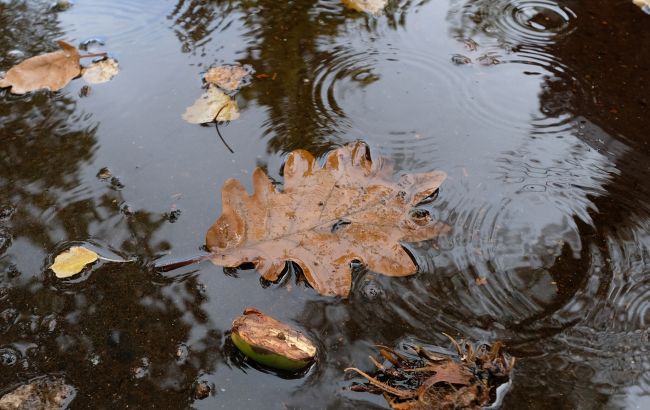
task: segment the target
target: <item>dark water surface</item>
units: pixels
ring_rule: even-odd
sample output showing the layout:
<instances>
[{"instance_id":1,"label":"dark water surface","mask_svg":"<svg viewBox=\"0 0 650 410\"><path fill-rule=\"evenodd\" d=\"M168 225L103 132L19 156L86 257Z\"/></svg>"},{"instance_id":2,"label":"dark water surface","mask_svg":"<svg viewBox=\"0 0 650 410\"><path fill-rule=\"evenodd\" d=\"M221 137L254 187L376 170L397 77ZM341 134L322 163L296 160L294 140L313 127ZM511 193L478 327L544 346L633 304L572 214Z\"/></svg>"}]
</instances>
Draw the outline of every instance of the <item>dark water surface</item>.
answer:
<instances>
[{"instance_id":1,"label":"dark water surface","mask_svg":"<svg viewBox=\"0 0 650 410\"><path fill-rule=\"evenodd\" d=\"M0 70L6 70L25 58L55 49L58 38L77 43L99 37L123 69L113 81L92 87L87 98L78 96L84 80L75 80L60 92L13 96L0 90L0 394L37 375L58 374L77 389L76 408L379 408L385 405L381 397L346 391L345 366L370 369L374 342L393 346L405 341L450 345L441 332L489 341L502 340L519 360L510 392L505 397L502 408L650 408L650 111L650 18L627 0L470 0L392 1L384 16L374 17L344 10L339 1L78 0L67 12L48 12L48 2L0 0ZM317 295L291 272L278 284L263 284L252 270L228 270L205 263L160 275L145 267L158 258L185 258L200 251L206 231L220 212L220 189L226 178L240 178L250 189L250 172L261 165L279 182L282 161L292 149L303 148L318 154L355 139L367 140L375 157L390 157L406 173L442 169L450 175L432 206L437 217L453 227L451 235L411 246L422 272L406 279L390 279L368 272L355 278L352 296L343 301ZM227 341L231 321L249 304L305 330L322 348L318 364L302 378L287 379L249 366ZM236 94L242 117L220 128L236 153L230 155L212 128L186 124L179 115L201 94L201 75L212 64L249 63L262 77ZM62 282L47 269L56 253L78 241L113 255L138 258L134 264L99 263L79 277ZM193 385L199 380L211 384L214 393L203 401L193 398ZM107 166L114 178L100 179L96 174Z\"/></svg>"}]
</instances>

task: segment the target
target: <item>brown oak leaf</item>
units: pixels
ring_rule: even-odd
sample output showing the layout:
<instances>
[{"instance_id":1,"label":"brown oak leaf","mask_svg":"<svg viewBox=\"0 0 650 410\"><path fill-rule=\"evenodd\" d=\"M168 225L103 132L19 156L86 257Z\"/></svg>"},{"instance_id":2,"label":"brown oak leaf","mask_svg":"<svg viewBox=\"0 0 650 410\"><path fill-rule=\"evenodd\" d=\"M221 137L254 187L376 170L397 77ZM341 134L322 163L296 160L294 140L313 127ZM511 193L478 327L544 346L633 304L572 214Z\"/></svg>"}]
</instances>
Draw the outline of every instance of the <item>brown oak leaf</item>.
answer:
<instances>
[{"instance_id":1,"label":"brown oak leaf","mask_svg":"<svg viewBox=\"0 0 650 410\"><path fill-rule=\"evenodd\" d=\"M59 41L58 43L62 50L44 54L30 58L11 68L3 79L0 79L0 88L11 87L11 93L16 94L22 94L41 89L48 89L52 91L57 91L66 86L69 82L80 74L80 54L76 47L64 41Z\"/></svg>"},{"instance_id":2,"label":"brown oak leaf","mask_svg":"<svg viewBox=\"0 0 650 410\"><path fill-rule=\"evenodd\" d=\"M226 180L222 193L222 214L207 233L206 242L211 254L211 260L217 265L235 267L252 262L265 279L273 281L278 279L288 261L298 264L308 281L320 294L347 297L351 286L351 262L360 261L372 271L390 276L407 276L416 273L417 267L407 251L401 246L400 241L415 242L429 239L448 230L448 226L432 219L426 211L413 209L437 190L447 175L440 171L402 176L398 182L393 182L387 169L379 167L371 161L368 147L362 141L339 148L330 153L321 167L310 153L303 150L290 152L284 167L284 191L279 191L264 172L258 168L253 173L253 195L249 195L237 179Z\"/></svg>"}]
</instances>

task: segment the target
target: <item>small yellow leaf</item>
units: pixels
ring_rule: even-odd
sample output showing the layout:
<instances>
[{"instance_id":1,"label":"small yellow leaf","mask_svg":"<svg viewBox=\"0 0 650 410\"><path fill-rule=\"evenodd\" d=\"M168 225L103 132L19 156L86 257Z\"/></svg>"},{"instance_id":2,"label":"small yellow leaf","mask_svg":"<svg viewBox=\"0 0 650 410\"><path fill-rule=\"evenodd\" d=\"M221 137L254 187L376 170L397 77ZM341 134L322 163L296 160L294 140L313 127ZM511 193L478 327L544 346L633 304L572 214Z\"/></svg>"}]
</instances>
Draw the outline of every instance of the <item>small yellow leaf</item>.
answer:
<instances>
[{"instance_id":1,"label":"small yellow leaf","mask_svg":"<svg viewBox=\"0 0 650 410\"><path fill-rule=\"evenodd\" d=\"M187 108L186 112L181 117L189 123L197 124L213 122L218 115L217 121L229 121L237 119L239 116L238 107L236 101L215 87L211 87L191 106Z\"/></svg>"},{"instance_id":2,"label":"small yellow leaf","mask_svg":"<svg viewBox=\"0 0 650 410\"><path fill-rule=\"evenodd\" d=\"M66 278L72 276L81 272L85 266L97 260L98 256L96 253L83 247L75 246L57 256L54 262L50 267L55 273L58 278Z\"/></svg>"},{"instance_id":3,"label":"small yellow leaf","mask_svg":"<svg viewBox=\"0 0 650 410\"><path fill-rule=\"evenodd\" d=\"M111 58L106 58L94 63L82 69L82 76L87 83L94 84L98 84L110 81L113 77L117 75L119 71L119 67L117 61Z\"/></svg>"}]
</instances>

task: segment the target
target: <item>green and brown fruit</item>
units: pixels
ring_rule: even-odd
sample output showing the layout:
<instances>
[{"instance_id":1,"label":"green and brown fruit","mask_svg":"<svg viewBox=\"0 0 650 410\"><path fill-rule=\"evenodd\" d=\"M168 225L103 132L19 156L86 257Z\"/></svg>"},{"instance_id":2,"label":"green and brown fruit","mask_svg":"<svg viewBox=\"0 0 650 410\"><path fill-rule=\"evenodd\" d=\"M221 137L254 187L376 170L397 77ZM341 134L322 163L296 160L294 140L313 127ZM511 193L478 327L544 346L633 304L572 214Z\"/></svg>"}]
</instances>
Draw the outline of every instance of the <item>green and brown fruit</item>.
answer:
<instances>
[{"instance_id":1,"label":"green and brown fruit","mask_svg":"<svg viewBox=\"0 0 650 410\"><path fill-rule=\"evenodd\" d=\"M295 371L303 369L314 361L317 350L313 342L302 333L292 327L266 315L255 308L246 308L243 315L233 321L231 337L233 342L241 352L251 359L261 364L275 369L287 371Z\"/></svg>"}]
</instances>

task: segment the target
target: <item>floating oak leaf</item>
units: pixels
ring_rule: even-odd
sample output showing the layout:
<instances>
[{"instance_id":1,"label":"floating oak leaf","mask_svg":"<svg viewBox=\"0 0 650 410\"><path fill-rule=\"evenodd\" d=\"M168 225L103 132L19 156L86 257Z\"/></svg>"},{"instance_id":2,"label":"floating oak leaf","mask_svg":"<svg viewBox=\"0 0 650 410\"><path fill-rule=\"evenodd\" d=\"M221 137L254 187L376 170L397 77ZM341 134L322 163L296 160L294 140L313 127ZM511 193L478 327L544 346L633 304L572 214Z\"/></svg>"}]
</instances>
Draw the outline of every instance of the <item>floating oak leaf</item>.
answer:
<instances>
[{"instance_id":1,"label":"floating oak leaf","mask_svg":"<svg viewBox=\"0 0 650 410\"><path fill-rule=\"evenodd\" d=\"M54 263L50 267L55 273L58 278L66 278L79 273L83 270L85 266L96 261L99 258L97 253L83 247L77 246L73 246L64 252L56 256Z\"/></svg>"},{"instance_id":2,"label":"floating oak leaf","mask_svg":"<svg viewBox=\"0 0 650 410\"><path fill-rule=\"evenodd\" d=\"M215 121L229 121L237 119L239 116L238 107L236 101L221 91L214 87L210 87L200 98L196 100L194 104L188 108L182 116L183 119L190 123L197 124L207 123Z\"/></svg>"},{"instance_id":3,"label":"floating oak leaf","mask_svg":"<svg viewBox=\"0 0 650 410\"><path fill-rule=\"evenodd\" d=\"M81 72L84 80L91 84L98 84L108 82L119 73L119 67L117 61L111 58L106 58L99 61L94 62L87 67L84 67Z\"/></svg>"},{"instance_id":4,"label":"floating oak leaf","mask_svg":"<svg viewBox=\"0 0 650 410\"><path fill-rule=\"evenodd\" d=\"M386 6L389 0L342 0L342 3L347 7L351 9L356 11L365 12L377 15L381 13Z\"/></svg>"},{"instance_id":5,"label":"floating oak leaf","mask_svg":"<svg viewBox=\"0 0 650 410\"><path fill-rule=\"evenodd\" d=\"M59 41L58 43L62 50L41 55L30 58L13 67L9 70L4 78L0 80L0 88L11 87L12 94L22 94L33 91L46 88L52 91L58 91L67 85L71 80L79 75L80 71L80 55L76 47L64 41Z\"/></svg>"},{"instance_id":6,"label":"floating oak leaf","mask_svg":"<svg viewBox=\"0 0 650 410\"><path fill-rule=\"evenodd\" d=\"M243 80L250 75L250 70L242 66L236 65L234 66L222 66L210 68L205 75L204 78L207 83L217 86L222 89L228 91L233 91L239 88Z\"/></svg>"},{"instance_id":7,"label":"floating oak leaf","mask_svg":"<svg viewBox=\"0 0 650 410\"><path fill-rule=\"evenodd\" d=\"M284 167L284 189L281 193L261 169L256 169L253 174L254 195L249 196L239 181L234 179L226 181L222 194L222 214L208 232L206 240L213 263L233 268L247 262L252 262L266 280L277 280L289 260L298 265L311 285L321 294L347 297L351 286L351 263L358 260L373 271L390 276L406 276L416 273L417 267L405 249L400 245L400 241L415 242L429 239L448 230L447 226L432 219L425 210L414 211L414 207L435 192L446 177L446 173L440 171L404 176L398 182L394 182L370 160L368 147L362 141L340 148L330 153L323 166L319 165L311 154L303 150L290 152Z\"/></svg>"}]
</instances>

